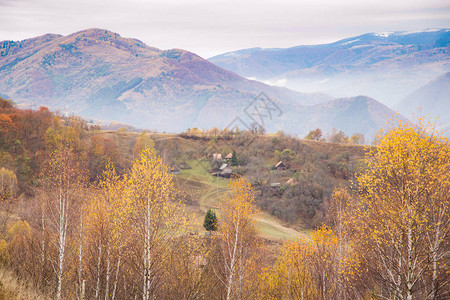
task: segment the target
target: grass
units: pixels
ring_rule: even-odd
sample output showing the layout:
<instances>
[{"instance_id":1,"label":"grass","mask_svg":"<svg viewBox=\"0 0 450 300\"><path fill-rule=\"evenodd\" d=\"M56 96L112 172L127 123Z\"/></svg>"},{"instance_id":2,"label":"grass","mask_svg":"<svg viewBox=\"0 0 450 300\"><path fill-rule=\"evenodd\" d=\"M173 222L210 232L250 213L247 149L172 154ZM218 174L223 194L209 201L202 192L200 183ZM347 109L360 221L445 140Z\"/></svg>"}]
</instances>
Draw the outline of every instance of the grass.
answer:
<instances>
[{"instance_id":1,"label":"grass","mask_svg":"<svg viewBox=\"0 0 450 300\"><path fill-rule=\"evenodd\" d=\"M0 300L46 300L51 298L45 296L38 293L35 288L28 284L24 281L19 280L12 272L3 268L0 268Z\"/></svg>"},{"instance_id":2,"label":"grass","mask_svg":"<svg viewBox=\"0 0 450 300\"><path fill-rule=\"evenodd\" d=\"M210 169L208 161L192 160L187 163L191 166L191 169L182 170L180 176L180 177L189 178L211 185L215 187L223 188L227 188L229 180L221 177L216 177L209 174L208 169Z\"/></svg>"},{"instance_id":3,"label":"grass","mask_svg":"<svg viewBox=\"0 0 450 300\"><path fill-rule=\"evenodd\" d=\"M208 208L216 208L220 200L227 191L229 180L224 178L212 176L208 171L209 166L208 162L193 160L188 162L192 169L181 170L181 174L177 175L177 181L179 184L178 188L182 188L186 190L191 190L197 188L197 196L201 210L205 212Z\"/></svg>"},{"instance_id":4,"label":"grass","mask_svg":"<svg viewBox=\"0 0 450 300\"><path fill-rule=\"evenodd\" d=\"M288 240L297 238L298 236L293 235L280 230L280 228L276 227L272 224L265 222L262 221L258 222L260 225L260 232L263 238L264 237L270 239Z\"/></svg>"},{"instance_id":5,"label":"grass","mask_svg":"<svg viewBox=\"0 0 450 300\"><path fill-rule=\"evenodd\" d=\"M178 188L183 190L199 202L199 206L197 209L191 208L189 209L194 215L198 232L203 234L205 231L202 225L204 214L208 208L217 209L221 198L227 193L228 187L229 179L213 177L208 171L209 167L208 162L197 160L192 160L188 162L192 169L181 170L180 174L174 177ZM295 239L301 236L309 237L308 232L299 232L291 228L285 227L279 219L265 212L259 212L256 217L256 221L261 225L260 228L261 236L269 240L280 241L290 239ZM220 218L220 211L218 215Z\"/></svg>"}]
</instances>

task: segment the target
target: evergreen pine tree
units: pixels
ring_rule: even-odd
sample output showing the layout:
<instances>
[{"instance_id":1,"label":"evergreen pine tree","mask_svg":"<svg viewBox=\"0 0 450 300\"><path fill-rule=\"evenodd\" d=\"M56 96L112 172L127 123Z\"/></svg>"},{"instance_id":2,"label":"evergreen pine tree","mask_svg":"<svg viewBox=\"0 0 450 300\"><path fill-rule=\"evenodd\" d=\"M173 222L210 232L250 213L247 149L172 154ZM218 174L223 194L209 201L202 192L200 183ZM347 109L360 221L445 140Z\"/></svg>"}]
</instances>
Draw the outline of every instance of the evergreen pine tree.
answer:
<instances>
[{"instance_id":1,"label":"evergreen pine tree","mask_svg":"<svg viewBox=\"0 0 450 300\"><path fill-rule=\"evenodd\" d=\"M208 232L212 231L216 231L218 226L218 222L215 211L211 210L213 209L208 209L205 215L203 226Z\"/></svg>"},{"instance_id":2,"label":"evergreen pine tree","mask_svg":"<svg viewBox=\"0 0 450 300\"><path fill-rule=\"evenodd\" d=\"M232 166L236 166L240 163L238 163L238 159L236 153L236 152L234 149L232 153L231 164Z\"/></svg>"}]
</instances>

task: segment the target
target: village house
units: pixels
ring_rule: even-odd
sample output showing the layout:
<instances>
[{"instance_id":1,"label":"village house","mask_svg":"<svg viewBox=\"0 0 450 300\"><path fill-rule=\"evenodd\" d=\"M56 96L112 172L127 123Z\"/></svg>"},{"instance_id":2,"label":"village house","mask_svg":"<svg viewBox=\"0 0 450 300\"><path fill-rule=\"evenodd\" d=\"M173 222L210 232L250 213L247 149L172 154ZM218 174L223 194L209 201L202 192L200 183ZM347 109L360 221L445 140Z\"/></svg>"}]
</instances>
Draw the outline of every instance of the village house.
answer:
<instances>
[{"instance_id":1,"label":"village house","mask_svg":"<svg viewBox=\"0 0 450 300\"><path fill-rule=\"evenodd\" d=\"M222 154L220 153L214 153L213 156L213 160L222 160Z\"/></svg>"},{"instance_id":2,"label":"village house","mask_svg":"<svg viewBox=\"0 0 450 300\"><path fill-rule=\"evenodd\" d=\"M178 166L176 164L170 171L170 173L176 175L180 174L180 170Z\"/></svg>"},{"instance_id":3,"label":"village house","mask_svg":"<svg viewBox=\"0 0 450 300\"><path fill-rule=\"evenodd\" d=\"M286 184L293 185L295 184L295 180L292 178L290 178L286 183Z\"/></svg>"},{"instance_id":4,"label":"village house","mask_svg":"<svg viewBox=\"0 0 450 300\"><path fill-rule=\"evenodd\" d=\"M216 176L218 176L226 178L230 178L232 176L233 172L231 168L227 166L229 165L225 163L223 164L222 164L218 170L211 175Z\"/></svg>"},{"instance_id":5,"label":"village house","mask_svg":"<svg viewBox=\"0 0 450 300\"><path fill-rule=\"evenodd\" d=\"M278 170L286 170L287 168L287 166L281 161L280 161L275 165L275 169Z\"/></svg>"}]
</instances>

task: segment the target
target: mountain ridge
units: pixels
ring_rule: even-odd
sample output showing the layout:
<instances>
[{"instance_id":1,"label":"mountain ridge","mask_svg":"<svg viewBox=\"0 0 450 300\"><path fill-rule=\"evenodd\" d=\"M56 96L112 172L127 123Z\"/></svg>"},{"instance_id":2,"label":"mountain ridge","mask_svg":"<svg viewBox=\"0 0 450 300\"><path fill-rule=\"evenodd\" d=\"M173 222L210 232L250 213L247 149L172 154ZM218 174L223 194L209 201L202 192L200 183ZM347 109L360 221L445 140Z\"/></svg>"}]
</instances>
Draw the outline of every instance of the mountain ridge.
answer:
<instances>
[{"instance_id":1,"label":"mountain ridge","mask_svg":"<svg viewBox=\"0 0 450 300\"><path fill-rule=\"evenodd\" d=\"M409 117L411 117L415 114L427 115L433 119L437 119L438 123L445 125L450 126L450 71L415 89L411 94L406 97L398 104L397 109ZM417 109L421 108L420 111Z\"/></svg>"},{"instance_id":2,"label":"mountain ridge","mask_svg":"<svg viewBox=\"0 0 450 300\"><path fill-rule=\"evenodd\" d=\"M346 97L361 94L374 98L389 106L393 107L421 83L421 80L428 81L441 74L450 71L450 57L449 53L450 29L434 29L417 32L369 33L340 40L332 43L317 45L302 45L288 48L274 49L251 48L227 53L209 58L211 62L245 77L249 77L269 83L307 92L321 92L329 94L335 97Z\"/></svg>"},{"instance_id":3,"label":"mountain ridge","mask_svg":"<svg viewBox=\"0 0 450 300\"><path fill-rule=\"evenodd\" d=\"M299 128L294 122L305 107L326 103L334 99L322 93L302 93L279 87L273 87L257 81L245 79L234 73L221 68L193 53L180 49L163 50L145 45L139 39L123 38L118 34L104 29L88 29L65 36L50 34L18 42L5 41L0 43L0 94L6 95L23 107L34 107L45 106L62 111L73 112L92 119L116 121L130 124L137 127L172 132L183 131L190 127L206 128L227 126L236 117L242 114L260 92L267 94L270 100L284 110L283 117L267 124L267 131L286 130L294 134L301 134L311 128Z\"/></svg>"}]
</instances>

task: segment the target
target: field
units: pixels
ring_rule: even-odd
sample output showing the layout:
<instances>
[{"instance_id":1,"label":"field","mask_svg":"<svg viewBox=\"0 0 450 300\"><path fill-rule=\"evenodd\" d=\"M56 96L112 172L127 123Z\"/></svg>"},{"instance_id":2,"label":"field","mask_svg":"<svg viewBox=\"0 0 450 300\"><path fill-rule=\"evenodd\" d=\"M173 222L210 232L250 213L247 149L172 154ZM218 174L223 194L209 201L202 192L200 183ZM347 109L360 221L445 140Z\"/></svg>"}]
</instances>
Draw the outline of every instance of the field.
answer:
<instances>
[{"instance_id":1,"label":"field","mask_svg":"<svg viewBox=\"0 0 450 300\"><path fill-rule=\"evenodd\" d=\"M181 174L173 176L177 187L189 193L198 199L198 207L188 207L189 211L193 212L197 223L197 230L202 233L206 232L202 225L204 215L207 209L213 209L217 210L220 199L226 196L227 191L228 179L213 176L207 171L208 167L207 162L201 161L189 161L189 165L193 168L185 170L181 170ZM262 237L271 240L281 241L287 239L294 239L302 235L307 237L307 232L299 232L291 228L286 227L281 221L267 213L260 211L257 215L257 219Z\"/></svg>"}]
</instances>

